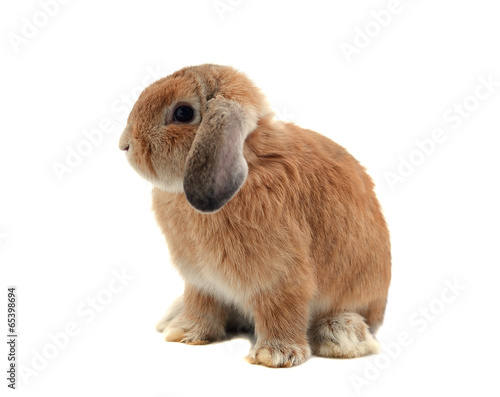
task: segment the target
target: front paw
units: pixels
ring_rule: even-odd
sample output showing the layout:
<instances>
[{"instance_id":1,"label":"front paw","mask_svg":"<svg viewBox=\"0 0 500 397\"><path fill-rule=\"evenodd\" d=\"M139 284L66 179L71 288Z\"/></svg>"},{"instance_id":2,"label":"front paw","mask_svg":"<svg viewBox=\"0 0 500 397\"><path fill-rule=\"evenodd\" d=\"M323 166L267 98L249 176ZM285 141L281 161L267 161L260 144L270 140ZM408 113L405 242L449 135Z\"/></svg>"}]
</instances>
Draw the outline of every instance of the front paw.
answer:
<instances>
[{"instance_id":1,"label":"front paw","mask_svg":"<svg viewBox=\"0 0 500 397\"><path fill-rule=\"evenodd\" d=\"M221 340L225 338L225 326L227 319L227 307L213 297L203 293L191 286L186 286L185 293L174 302L157 325L156 329L163 334L166 341L179 342L190 344L199 345Z\"/></svg>"},{"instance_id":2,"label":"front paw","mask_svg":"<svg viewBox=\"0 0 500 397\"><path fill-rule=\"evenodd\" d=\"M202 345L210 343L217 339L213 338L210 338L205 335L198 333L184 330L180 328L171 327L167 327L163 332L164 340L170 342L177 342L184 343L192 345Z\"/></svg>"},{"instance_id":3,"label":"front paw","mask_svg":"<svg viewBox=\"0 0 500 397\"><path fill-rule=\"evenodd\" d=\"M202 345L225 339L225 332L224 327L220 324L215 324L199 322L193 325L190 321L186 321L181 318L177 318L164 329L162 333L166 341L184 343L192 345Z\"/></svg>"},{"instance_id":4,"label":"front paw","mask_svg":"<svg viewBox=\"0 0 500 397\"><path fill-rule=\"evenodd\" d=\"M258 342L250 352L250 353L246 360L252 364L262 365L275 368L282 367L290 367L302 364L311 356L311 351L309 345L306 343L298 344L288 343L284 341L276 340L278 341L267 341L260 343Z\"/></svg>"}]
</instances>

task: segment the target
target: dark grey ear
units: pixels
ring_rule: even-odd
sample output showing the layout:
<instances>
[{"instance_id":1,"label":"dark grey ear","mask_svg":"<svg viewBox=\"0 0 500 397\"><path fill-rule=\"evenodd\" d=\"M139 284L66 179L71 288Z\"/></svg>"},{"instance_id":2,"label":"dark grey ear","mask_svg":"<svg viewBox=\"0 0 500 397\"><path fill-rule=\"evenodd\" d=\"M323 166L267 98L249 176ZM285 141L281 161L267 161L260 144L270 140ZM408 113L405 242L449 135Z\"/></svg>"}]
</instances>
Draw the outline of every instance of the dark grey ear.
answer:
<instances>
[{"instance_id":1,"label":"dark grey ear","mask_svg":"<svg viewBox=\"0 0 500 397\"><path fill-rule=\"evenodd\" d=\"M249 132L249 125L245 118L245 114L241 106L236 102L222 98L216 98L209 101L207 110L204 115L187 158L183 184L185 193L188 201L196 210L207 213L214 212L222 208L238 191L243 184L248 174L248 167L243 155L243 144Z\"/></svg>"}]
</instances>

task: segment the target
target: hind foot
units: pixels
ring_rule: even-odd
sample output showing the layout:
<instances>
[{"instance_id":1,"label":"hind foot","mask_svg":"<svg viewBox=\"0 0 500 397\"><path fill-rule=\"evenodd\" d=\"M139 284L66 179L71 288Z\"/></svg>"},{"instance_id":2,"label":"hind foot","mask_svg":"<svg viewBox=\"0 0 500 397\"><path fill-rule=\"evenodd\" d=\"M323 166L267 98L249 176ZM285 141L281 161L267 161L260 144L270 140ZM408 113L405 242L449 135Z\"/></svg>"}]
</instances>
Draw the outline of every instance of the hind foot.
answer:
<instances>
[{"instance_id":1,"label":"hind foot","mask_svg":"<svg viewBox=\"0 0 500 397\"><path fill-rule=\"evenodd\" d=\"M374 338L370 332L362 316L356 313L346 312L337 314L333 316L320 319L313 327L310 331L311 348L314 355L325 357L342 358L355 358L378 353L380 349L380 345Z\"/></svg>"}]
</instances>

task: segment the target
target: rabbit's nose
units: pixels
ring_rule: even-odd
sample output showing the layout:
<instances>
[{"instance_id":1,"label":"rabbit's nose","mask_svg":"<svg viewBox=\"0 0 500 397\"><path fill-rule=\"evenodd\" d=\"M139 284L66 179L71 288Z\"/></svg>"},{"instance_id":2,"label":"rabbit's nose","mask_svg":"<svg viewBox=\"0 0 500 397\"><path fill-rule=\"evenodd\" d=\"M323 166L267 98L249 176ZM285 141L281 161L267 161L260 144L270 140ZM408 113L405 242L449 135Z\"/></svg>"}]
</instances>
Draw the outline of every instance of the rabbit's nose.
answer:
<instances>
[{"instance_id":1,"label":"rabbit's nose","mask_svg":"<svg viewBox=\"0 0 500 397\"><path fill-rule=\"evenodd\" d=\"M127 126L123 132L120 138L119 145L120 150L128 151L130 147L130 130L128 126Z\"/></svg>"}]
</instances>

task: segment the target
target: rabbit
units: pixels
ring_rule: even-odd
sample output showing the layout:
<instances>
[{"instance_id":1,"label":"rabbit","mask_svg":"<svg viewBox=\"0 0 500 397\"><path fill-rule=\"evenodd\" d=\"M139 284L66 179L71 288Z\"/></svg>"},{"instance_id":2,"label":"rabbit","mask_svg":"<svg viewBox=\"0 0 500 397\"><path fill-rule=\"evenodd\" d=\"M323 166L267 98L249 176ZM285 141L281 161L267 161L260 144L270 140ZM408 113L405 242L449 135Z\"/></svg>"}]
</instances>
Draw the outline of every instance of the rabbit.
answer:
<instances>
[{"instance_id":1,"label":"rabbit","mask_svg":"<svg viewBox=\"0 0 500 397\"><path fill-rule=\"evenodd\" d=\"M389 232L374 190L373 182L359 162L342 147L319 133L276 119L264 95L245 74L229 66L205 64L184 68L151 84L141 94L133 106L119 144L131 166L144 178L152 183L152 209L166 240L173 263L185 282L184 294L177 299L157 326L166 341L201 344L224 340L229 327L251 327L255 342L246 358L250 363L273 367L292 367L303 363L312 355L337 358L353 358L377 353L380 349L375 334L383 320L391 275L391 260Z\"/></svg>"}]
</instances>

